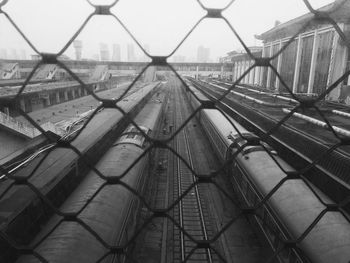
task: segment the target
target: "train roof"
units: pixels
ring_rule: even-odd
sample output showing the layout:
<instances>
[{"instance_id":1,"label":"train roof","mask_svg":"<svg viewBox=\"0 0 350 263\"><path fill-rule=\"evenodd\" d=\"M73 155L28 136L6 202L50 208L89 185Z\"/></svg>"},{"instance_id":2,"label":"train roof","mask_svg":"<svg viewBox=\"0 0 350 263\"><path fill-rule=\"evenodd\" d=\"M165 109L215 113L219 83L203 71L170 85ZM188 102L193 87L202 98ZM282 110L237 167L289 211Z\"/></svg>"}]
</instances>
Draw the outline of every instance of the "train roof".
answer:
<instances>
[{"instance_id":1,"label":"train roof","mask_svg":"<svg viewBox=\"0 0 350 263\"><path fill-rule=\"evenodd\" d=\"M226 115L232 122L235 126L236 127L233 126L221 112L215 109L207 109L203 111L208 117L215 127L217 127L218 131L221 133L222 137L226 139L228 144L231 144L232 142L233 141L229 140L229 136L236 135L238 134L236 128L242 133L246 133L248 131L244 128L237 122L232 118Z\"/></svg>"},{"instance_id":2,"label":"train roof","mask_svg":"<svg viewBox=\"0 0 350 263\"><path fill-rule=\"evenodd\" d=\"M131 125L127 128L127 129L122 135L115 145L126 144L132 144L142 148L145 140L145 138L143 135L135 126ZM148 134L150 130L149 128L141 126L138 127L146 134Z\"/></svg>"},{"instance_id":3,"label":"train roof","mask_svg":"<svg viewBox=\"0 0 350 263\"><path fill-rule=\"evenodd\" d=\"M136 116L134 120L136 124L145 127L149 127L147 128L153 129L155 126L159 117L159 113L162 107L162 102L164 99L164 94L162 94L157 97L155 95L146 105L140 113Z\"/></svg>"},{"instance_id":4,"label":"train roof","mask_svg":"<svg viewBox=\"0 0 350 263\"><path fill-rule=\"evenodd\" d=\"M187 82L187 84L190 90L194 93L196 97L202 101L209 101L208 97L206 96L200 91L191 84L192 83Z\"/></svg>"}]
</instances>

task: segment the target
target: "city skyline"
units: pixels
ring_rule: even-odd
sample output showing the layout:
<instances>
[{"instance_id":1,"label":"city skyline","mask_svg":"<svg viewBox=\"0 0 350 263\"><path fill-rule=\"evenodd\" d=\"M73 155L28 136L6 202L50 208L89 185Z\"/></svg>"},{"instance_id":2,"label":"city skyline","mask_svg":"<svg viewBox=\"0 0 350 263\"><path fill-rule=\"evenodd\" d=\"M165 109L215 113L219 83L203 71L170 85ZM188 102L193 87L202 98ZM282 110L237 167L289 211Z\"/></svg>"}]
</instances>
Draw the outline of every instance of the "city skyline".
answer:
<instances>
[{"instance_id":1,"label":"city skyline","mask_svg":"<svg viewBox=\"0 0 350 263\"><path fill-rule=\"evenodd\" d=\"M194 25L205 13L196 1L191 2L182 0L174 2L163 0L153 0L149 1L119 1L111 10L125 25L141 46L145 48L147 44L151 46L151 55L167 55L171 53ZM66 0L52 1L36 0L38 1L10 1L1 8L7 12L39 52L56 53L65 45L78 29L85 19L93 10L85 1L70 1ZM283 22L308 12L306 6L300 0L296 3L273 0L261 1L247 0L245 1L235 1L223 14L248 46L254 46L260 44L259 40L255 39L254 35L262 33L272 28L276 20ZM229 27L222 19L204 19L193 31L176 51L173 56L184 56L189 60L196 58L198 46L203 42L210 50L213 62L231 50L242 49L241 45ZM139 46L118 21L110 16L95 16L90 19L77 38L84 43L83 58L92 59L99 51L99 42L108 43L110 49L114 42L121 45L121 55L124 54L127 43L133 43L136 57L143 55ZM11 55L11 49L19 50L24 49L29 56L35 53L4 16L0 16L0 36L2 40L0 44L0 49L7 49L7 56ZM204 1L209 6L215 8L223 7L227 1ZM317 0L310 3L317 8L334 1L328 0ZM75 57L75 51L72 43L64 54L69 57ZM61 13L65 13L65 19L61 20ZM273 15L269 14L271 9L275 10ZM181 13L181 21L177 18ZM121 60L127 60L122 55ZM56 10L48 12L44 10Z\"/></svg>"},{"instance_id":2,"label":"city skyline","mask_svg":"<svg viewBox=\"0 0 350 263\"><path fill-rule=\"evenodd\" d=\"M150 61L150 58L144 53L135 54L135 50L134 45L130 43L125 46L124 51L127 51L122 53L123 47L117 43L109 44L101 42L98 49L90 57L86 57L84 53L84 43L78 39L74 41L74 45L75 51L72 57L64 56L68 59L83 60L110 61L139 62L145 62ZM184 55L179 54L174 56L169 59L170 62L219 62L220 56L214 59L210 57L210 48L206 48L201 45L197 47L196 57L188 57ZM9 49L9 53L6 49L0 49L0 59L15 59L19 60L24 59L32 59L28 58L24 49L19 50L20 56L17 50L13 49ZM149 53L151 52L150 45L146 44L145 47L145 51ZM39 57L35 54L30 54L31 58L39 59Z\"/></svg>"},{"instance_id":3,"label":"city skyline","mask_svg":"<svg viewBox=\"0 0 350 263\"><path fill-rule=\"evenodd\" d=\"M110 59L110 54L108 45L106 43L102 43L101 41L100 46L100 60L103 61L109 61Z\"/></svg>"},{"instance_id":4,"label":"city skyline","mask_svg":"<svg viewBox=\"0 0 350 263\"><path fill-rule=\"evenodd\" d=\"M205 63L210 61L210 48L207 48L201 45L200 45L197 50L197 62L203 62Z\"/></svg>"},{"instance_id":5,"label":"city skyline","mask_svg":"<svg viewBox=\"0 0 350 263\"><path fill-rule=\"evenodd\" d=\"M113 50L112 61L121 61L121 48L119 44L114 43L113 46Z\"/></svg>"},{"instance_id":6,"label":"city skyline","mask_svg":"<svg viewBox=\"0 0 350 263\"><path fill-rule=\"evenodd\" d=\"M117 43L109 44L103 42L99 43L99 48L90 56L85 56L84 44L81 40L77 39L73 42L74 46L74 52L71 57L65 55L66 58L78 60L89 60L116 61L148 61L148 57L145 53L141 52L135 52L134 44L128 43L127 45L123 46ZM2 48L0 51L0 59L18 60L27 59L39 59L38 55L34 53L30 54L30 57L28 58L25 50L23 49L19 50L15 49L8 49ZM145 46L145 50L149 52L151 47L147 44ZM129 58L128 55L128 46L130 50Z\"/></svg>"}]
</instances>

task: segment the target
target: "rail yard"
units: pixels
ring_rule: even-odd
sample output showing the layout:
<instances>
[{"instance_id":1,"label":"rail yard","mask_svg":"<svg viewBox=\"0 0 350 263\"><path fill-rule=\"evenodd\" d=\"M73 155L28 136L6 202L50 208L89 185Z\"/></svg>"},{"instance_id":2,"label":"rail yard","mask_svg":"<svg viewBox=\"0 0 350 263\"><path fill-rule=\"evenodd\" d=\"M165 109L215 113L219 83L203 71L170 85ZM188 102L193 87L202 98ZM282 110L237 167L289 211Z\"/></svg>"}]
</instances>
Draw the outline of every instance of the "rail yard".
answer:
<instances>
[{"instance_id":1,"label":"rail yard","mask_svg":"<svg viewBox=\"0 0 350 263\"><path fill-rule=\"evenodd\" d=\"M137 1L97 0L78 1L58 0L14 1L0 1L0 263L219 263L350 263L350 0L246 1Z\"/></svg>"}]
</instances>

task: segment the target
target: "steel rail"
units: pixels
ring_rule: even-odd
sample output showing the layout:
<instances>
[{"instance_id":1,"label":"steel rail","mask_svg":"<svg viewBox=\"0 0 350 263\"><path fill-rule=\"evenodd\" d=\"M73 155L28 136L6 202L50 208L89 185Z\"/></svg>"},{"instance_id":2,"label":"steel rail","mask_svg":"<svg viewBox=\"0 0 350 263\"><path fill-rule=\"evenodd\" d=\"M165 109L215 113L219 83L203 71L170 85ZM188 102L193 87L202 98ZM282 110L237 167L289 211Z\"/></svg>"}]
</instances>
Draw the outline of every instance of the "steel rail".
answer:
<instances>
[{"instance_id":1,"label":"steel rail","mask_svg":"<svg viewBox=\"0 0 350 263\"><path fill-rule=\"evenodd\" d=\"M204 214L202 209L202 205L199 192L198 185L195 185L194 190L195 188L197 203L201 220L200 219L203 231L204 239L207 240L208 240L207 230L205 225ZM194 166L193 163L192 154L190 149L188 137L187 132L185 127L183 131L184 133L186 147L188 154L189 161L190 165L193 169ZM206 249L207 251L208 257L208 261L211 262L212 262L212 257L210 249ZM194 175L192 173L192 179L194 183L196 179Z\"/></svg>"},{"instance_id":2,"label":"steel rail","mask_svg":"<svg viewBox=\"0 0 350 263\"><path fill-rule=\"evenodd\" d=\"M239 85L237 85L235 86L241 89L243 89L256 93L266 95L271 97L276 98L287 101L291 103L299 104L297 103L300 103L296 100L283 96L266 92L261 91L246 87ZM220 83L224 84L232 87L233 83L229 83L220 81L215 81L213 82Z\"/></svg>"},{"instance_id":3,"label":"steel rail","mask_svg":"<svg viewBox=\"0 0 350 263\"><path fill-rule=\"evenodd\" d=\"M284 126L285 127L297 133L301 136L305 137L312 141L314 143L323 147L327 147L328 148L327 144L319 138L311 134L291 126L285 123ZM266 130L261 127L250 120L241 114L240 114L235 110L228 104L222 101L221 104L222 104L229 108L243 119L260 131L266 133ZM210 94L206 91L201 88L204 86L197 82L196 87L203 91L206 96L208 96L214 100L218 99L219 98L215 96ZM256 111L256 109L254 109L259 115L272 121L277 123L276 119L273 118L269 115L261 111ZM333 151L336 152L346 158L350 158L350 154L347 152L343 150L338 148ZM298 153L298 155L309 162L311 162L311 160L307 158L302 154L295 149L290 147L286 147L293 151ZM276 136L272 135L269 136L281 144L286 145L280 141ZM232 103L236 103L227 97L226 99L232 102ZM216 93L220 96L221 94L218 92L214 92L213 90L210 91ZM251 108L252 110L252 107L248 105L245 106Z\"/></svg>"},{"instance_id":4,"label":"steel rail","mask_svg":"<svg viewBox=\"0 0 350 263\"><path fill-rule=\"evenodd\" d=\"M310 164L314 161L303 153L299 151L294 147L274 135L270 135L271 139L275 141L279 145L285 148L288 152L292 153L299 158ZM240 113L240 112L236 110L230 105L222 101L222 107L218 106L224 111L226 112L228 111L235 114L259 132L267 133L265 129L256 123L253 122L245 116ZM326 168L316 163L314 167L324 174L329 177L338 184L347 189L350 190L349 185L341 179L339 178ZM285 126L286 128L291 130L299 135L304 137L316 144L322 147L328 147L320 139L302 131L289 126ZM196 87L200 89L205 95L216 101L217 97L213 95L206 90L203 90L203 86L196 82ZM336 149L335 152L345 158L350 158L348 153L340 149ZM276 121L274 119L267 115L261 112L256 112L266 118L272 121Z\"/></svg>"},{"instance_id":5,"label":"steel rail","mask_svg":"<svg viewBox=\"0 0 350 263\"><path fill-rule=\"evenodd\" d=\"M271 97L276 98L290 102L291 103L298 104L300 103L296 100L283 96L275 94L271 94L271 93L253 89L251 88L245 87L240 85L236 85L236 87L250 91L258 94L262 94ZM338 110L331 110L332 113L337 115L345 117L350 118L350 113ZM228 86L232 86L232 83L231 83L220 81L213 80L212 82L214 82L218 84L220 84L220 83ZM293 93L296 94L298 93Z\"/></svg>"},{"instance_id":6,"label":"steel rail","mask_svg":"<svg viewBox=\"0 0 350 263\"><path fill-rule=\"evenodd\" d=\"M333 112L334 114L349 118L350 118L350 113L337 110L332 110L332 114Z\"/></svg>"},{"instance_id":7,"label":"steel rail","mask_svg":"<svg viewBox=\"0 0 350 263\"><path fill-rule=\"evenodd\" d=\"M177 186L178 196L181 196L182 190L181 185L182 187L181 172L181 161L180 159L175 157L177 160ZM181 258L181 262L184 262L185 258L185 243L183 231L180 230L180 244ZM184 228L183 215L183 201L181 197L179 204L179 215L180 225L183 229ZM178 125L176 113L177 115L177 108L176 101L175 88L174 90L174 129L177 129L180 125L179 123ZM178 152L180 148L179 138L176 138L175 148L176 152Z\"/></svg>"},{"instance_id":8,"label":"steel rail","mask_svg":"<svg viewBox=\"0 0 350 263\"><path fill-rule=\"evenodd\" d=\"M289 106L284 104L279 104L266 102L262 100L254 98L243 93L231 90L230 93L253 102L264 106L276 108L281 108ZM226 91L228 89L218 85L204 81L200 81L208 85L214 86L215 87Z\"/></svg>"},{"instance_id":9,"label":"steel rail","mask_svg":"<svg viewBox=\"0 0 350 263\"><path fill-rule=\"evenodd\" d=\"M162 263L166 263L167 261L167 249L168 237L167 239L168 233L168 220L165 218L163 219L162 234L161 256L160 262ZM166 180L165 187L166 187L164 200L163 207L163 208L167 208L169 204L170 192L169 194L170 184L170 175L168 170L166 173ZM160 151L160 155L162 154L166 154L167 163L173 162L174 161L170 158L173 158L171 152L165 149L161 148L162 149L157 149ZM169 107L170 101L170 99L171 91L168 91L164 99L165 107L165 108ZM167 112L166 109L164 113L162 121L163 125L165 125L164 119L165 121L168 113L169 115L169 108ZM163 140L167 136L161 132L159 132L159 133Z\"/></svg>"},{"instance_id":10,"label":"steel rail","mask_svg":"<svg viewBox=\"0 0 350 263\"><path fill-rule=\"evenodd\" d=\"M181 196L181 180L180 171L181 167L179 157L178 159L175 155L174 158L176 158L176 166L177 190L177 197ZM176 130L180 124L177 121L177 108L176 101L175 88L176 87L172 86L173 92L172 97L173 95L173 120L174 130ZM180 230L180 246L181 262L183 262L185 258L185 253L184 236L183 231ZM183 228L183 212L182 208L183 206L182 201L184 200L180 199L179 204L179 209L178 207L179 213L179 222L181 227ZM180 147L179 144L179 139L175 137L172 143L175 151L178 152Z\"/></svg>"},{"instance_id":11,"label":"steel rail","mask_svg":"<svg viewBox=\"0 0 350 263\"><path fill-rule=\"evenodd\" d=\"M311 117L306 115L295 112L294 111L293 116L299 118L315 125L319 127L321 127L327 130L330 130L330 128L327 123ZM336 126L331 125L332 129L337 133L350 138L350 131ZM288 114L292 111L288 109L283 109L283 113L284 112Z\"/></svg>"},{"instance_id":12,"label":"steel rail","mask_svg":"<svg viewBox=\"0 0 350 263\"><path fill-rule=\"evenodd\" d=\"M202 230L204 240L208 240L208 236L207 231L205 224L204 214L202 208L202 204L200 198L199 190L196 184L194 188L195 192L195 197L198 211L197 211L199 218ZM193 170L194 166L193 161L190 149L186 127L184 127L180 134L183 134L184 143L185 149L185 153L181 153L183 157L186 156L190 166ZM179 194L182 194L181 189L185 191L188 189L183 189L183 175L184 177L183 169L181 169L184 165L181 160L177 157L178 171L178 180ZM184 228L184 222L183 203L181 199L180 204L180 217L181 227ZM183 234L181 230L181 235L179 235L183 238L181 241L183 245L182 252L183 252L182 257L182 261L186 260L185 259L185 250L186 246ZM206 249L207 256L208 262L212 263L212 254L210 249ZM179 112L181 122L184 121L182 107ZM177 140L177 152L180 148L179 137ZM195 177L191 172L191 179L192 183L195 182ZM188 167L183 167L186 169Z\"/></svg>"}]
</instances>

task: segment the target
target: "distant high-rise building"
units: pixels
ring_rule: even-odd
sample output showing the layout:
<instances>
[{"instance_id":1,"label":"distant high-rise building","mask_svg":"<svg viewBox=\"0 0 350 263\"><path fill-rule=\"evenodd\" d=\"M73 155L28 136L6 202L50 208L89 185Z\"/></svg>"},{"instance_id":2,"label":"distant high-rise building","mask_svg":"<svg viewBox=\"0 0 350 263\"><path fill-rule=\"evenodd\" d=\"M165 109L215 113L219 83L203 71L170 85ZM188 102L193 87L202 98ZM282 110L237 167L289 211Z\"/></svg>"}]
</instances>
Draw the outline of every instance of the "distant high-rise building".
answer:
<instances>
[{"instance_id":1,"label":"distant high-rise building","mask_svg":"<svg viewBox=\"0 0 350 263\"><path fill-rule=\"evenodd\" d=\"M94 54L92 57L93 60L97 61L101 60L99 58L99 54Z\"/></svg>"},{"instance_id":2,"label":"distant high-rise building","mask_svg":"<svg viewBox=\"0 0 350 263\"><path fill-rule=\"evenodd\" d=\"M100 43L100 60L103 61L109 61L110 59L110 55L108 45L105 43Z\"/></svg>"},{"instance_id":3,"label":"distant high-rise building","mask_svg":"<svg viewBox=\"0 0 350 263\"><path fill-rule=\"evenodd\" d=\"M5 49L0 49L0 58L3 59L7 59L7 50Z\"/></svg>"},{"instance_id":4,"label":"distant high-rise building","mask_svg":"<svg viewBox=\"0 0 350 263\"><path fill-rule=\"evenodd\" d=\"M82 58L82 51L83 45L81 40L74 40L73 44L75 51L75 56L76 60L81 60Z\"/></svg>"},{"instance_id":5,"label":"distant high-rise building","mask_svg":"<svg viewBox=\"0 0 350 263\"><path fill-rule=\"evenodd\" d=\"M204 54L204 56L206 60L206 62L212 62L212 59L210 57L210 48L205 48L204 51L205 56Z\"/></svg>"},{"instance_id":6,"label":"distant high-rise building","mask_svg":"<svg viewBox=\"0 0 350 263\"><path fill-rule=\"evenodd\" d=\"M57 58L60 60L71 60L71 58L64 54L61 55Z\"/></svg>"},{"instance_id":7,"label":"distant high-rise building","mask_svg":"<svg viewBox=\"0 0 350 263\"><path fill-rule=\"evenodd\" d=\"M136 60L134 48L133 44L128 44L127 47L127 61L131 62Z\"/></svg>"},{"instance_id":8,"label":"distant high-rise building","mask_svg":"<svg viewBox=\"0 0 350 263\"><path fill-rule=\"evenodd\" d=\"M37 54L32 54L31 57L32 60L40 60L41 58L41 56Z\"/></svg>"},{"instance_id":9,"label":"distant high-rise building","mask_svg":"<svg viewBox=\"0 0 350 263\"><path fill-rule=\"evenodd\" d=\"M197 62L202 62L204 63L209 62L210 58L209 59L210 55L210 49L208 48L202 47L204 46L199 46L197 52Z\"/></svg>"},{"instance_id":10,"label":"distant high-rise building","mask_svg":"<svg viewBox=\"0 0 350 263\"><path fill-rule=\"evenodd\" d=\"M16 49L11 49L11 58L14 59L19 59L19 57Z\"/></svg>"},{"instance_id":11,"label":"distant high-rise building","mask_svg":"<svg viewBox=\"0 0 350 263\"><path fill-rule=\"evenodd\" d=\"M185 58L186 60L185 56L179 55L177 55L173 57L173 62L185 62Z\"/></svg>"},{"instance_id":12,"label":"distant high-rise building","mask_svg":"<svg viewBox=\"0 0 350 263\"><path fill-rule=\"evenodd\" d=\"M22 60L26 60L26 51L23 49L21 49L20 52L20 56Z\"/></svg>"},{"instance_id":13,"label":"distant high-rise building","mask_svg":"<svg viewBox=\"0 0 350 263\"><path fill-rule=\"evenodd\" d=\"M150 46L147 44L144 45L144 49L149 55L150 53ZM144 53L142 59L143 62L148 61L151 59Z\"/></svg>"},{"instance_id":14,"label":"distant high-rise building","mask_svg":"<svg viewBox=\"0 0 350 263\"><path fill-rule=\"evenodd\" d=\"M119 44L113 44L113 48L112 61L121 61L121 48Z\"/></svg>"}]
</instances>

